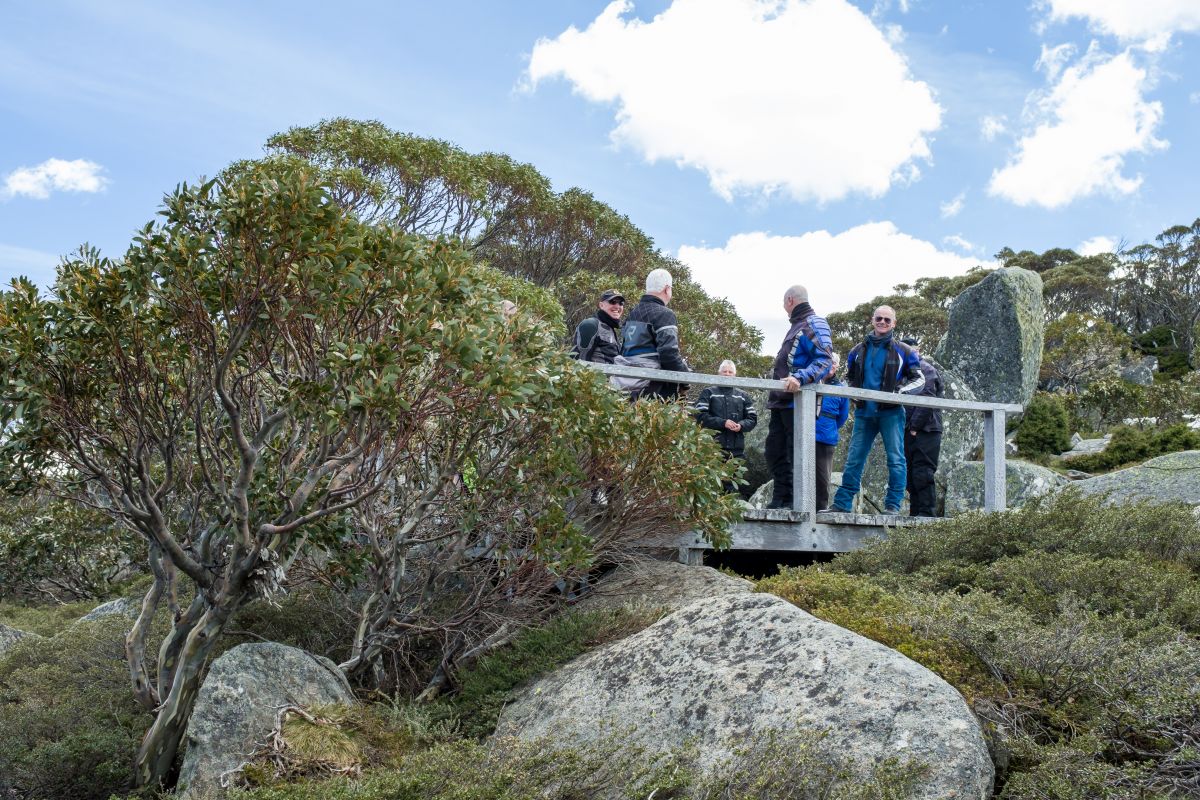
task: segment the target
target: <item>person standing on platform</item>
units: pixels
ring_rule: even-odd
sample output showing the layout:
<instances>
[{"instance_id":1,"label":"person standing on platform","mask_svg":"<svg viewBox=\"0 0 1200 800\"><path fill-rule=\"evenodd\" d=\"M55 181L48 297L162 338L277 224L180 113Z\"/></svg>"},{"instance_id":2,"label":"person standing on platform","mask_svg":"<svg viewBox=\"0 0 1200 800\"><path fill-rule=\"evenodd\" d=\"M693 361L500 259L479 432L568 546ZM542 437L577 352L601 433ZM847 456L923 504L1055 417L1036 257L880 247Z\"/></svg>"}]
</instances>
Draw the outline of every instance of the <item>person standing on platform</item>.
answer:
<instances>
[{"instance_id":1,"label":"person standing on platform","mask_svg":"<svg viewBox=\"0 0 1200 800\"><path fill-rule=\"evenodd\" d=\"M905 451L907 467L907 484L911 516L935 517L936 494L935 475L938 465L943 431L941 409L906 406ZM920 368L925 380L919 396L944 398L944 382L938 370L928 361L920 356L918 340L906 337L901 343L909 345L918 356Z\"/></svg>"},{"instance_id":2,"label":"person standing on platform","mask_svg":"<svg viewBox=\"0 0 1200 800\"><path fill-rule=\"evenodd\" d=\"M849 413L849 398L826 395L821 395L818 400L818 413L816 421L816 508L821 509L828 507L832 462L835 448L839 441L839 431L847 420ZM821 382L835 387L843 384L835 377L841 361L836 353L832 353L830 370Z\"/></svg>"},{"instance_id":3,"label":"person standing on platform","mask_svg":"<svg viewBox=\"0 0 1200 800\"><path fill-rule=\"evenodd\" d=\"M624 328L624 343L622 356L614 362L621 365L681 372L691 372L680 352L677 317L668 307L673 295L673 278L668 270L659 268L648 273L645 283L645 293L630 313ZM641 379L634 381L618 379L613 383L630 392L630 400L650 398L673 401L684 389L680 384Z\"/></svg>"},{"instance_id":4,"label":"person standing on platform","mask_svg":"<svg viewBox=\"0 0 1200 800\"><path fill-rule=\"evenodd\" d=\"M791 508L793 501L793 471L794 395L802 385L818 382L828 373L831 361L832 347L831 333L826 319L816 314L808 301L808 291L804 286L794 285L785 292L783 306L792 323L775 358L772 378L785 381L785 389L771 391L767 400L771 415L765 449L765 458L774 480L772 499L766 508Z\"/></svg>"},{"instance_id":5,"label":"person standing on platform","mask_svg":"<svg viewBox=\"0 0 1200 800\"><path fill-rule=\"evenodd\" d=\"M880 436L883 440L888 465L888 483L883 512L891 516L899 513L907 482L907 473L904 452L905 411L897 404L855 400L855 423L841 485L835 495L830 511L848 512L859 489L862 474L875 437ZM910 347L892 338L897 316L890 306L881 306L875 310L872 319L872 333L862 342L853 347L847 357L847 382L850 387L892 393L919 393L924 383L918 356Z\"/></svg>"},{"instance_id":6,"label":"person standing on platform","mask_svg":"<svg viewBox=\"0 0 1200 800\"><path fill-rule=\"evenodd\" d=\"M714 432L714 436L727 458L744 459L744 436L757 425L757 414L752 396L735 387L708 386L701 391L694 406L700 425ZM736 365L729 359L719 364L718 375L725 377L736 377ZM737 492L737 485L731 481L725 484L726 493Z\"/></svg>"}]
</instances>

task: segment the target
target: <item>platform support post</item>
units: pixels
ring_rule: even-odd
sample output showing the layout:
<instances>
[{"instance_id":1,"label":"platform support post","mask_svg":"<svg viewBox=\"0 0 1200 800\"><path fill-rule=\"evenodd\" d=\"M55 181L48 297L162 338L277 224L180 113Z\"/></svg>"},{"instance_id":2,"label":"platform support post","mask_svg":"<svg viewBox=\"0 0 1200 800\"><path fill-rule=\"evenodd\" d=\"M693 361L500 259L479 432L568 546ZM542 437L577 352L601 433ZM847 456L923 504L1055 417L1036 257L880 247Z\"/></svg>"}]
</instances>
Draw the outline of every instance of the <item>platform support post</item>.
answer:
<instances>
[{"instance_id":1,"label":"platform support post","mask_svg":"<svg viewBox=\"0 0 1200 800\"><path fill-rule=\"evenodd\" d=\"M984 508L986 512L1002 511L1006 509L1006 464L1005 441L1006 414L1004 410L991 410L984 413Z\"/></svg>"},{"instance_id":2,"label":"platform support post","mask_svg":"<svg viewBox=\"0 0 1200 800\"><path fill-rule=\"evenodd\" d=\"M795 395L793 414L793 485L792 489L793 510L806 513L806 522L815 522L816 506L815 482L816 478L816 452L815 425L818 396L814 389L803 389Z\"/></svg>"}]
</instances>

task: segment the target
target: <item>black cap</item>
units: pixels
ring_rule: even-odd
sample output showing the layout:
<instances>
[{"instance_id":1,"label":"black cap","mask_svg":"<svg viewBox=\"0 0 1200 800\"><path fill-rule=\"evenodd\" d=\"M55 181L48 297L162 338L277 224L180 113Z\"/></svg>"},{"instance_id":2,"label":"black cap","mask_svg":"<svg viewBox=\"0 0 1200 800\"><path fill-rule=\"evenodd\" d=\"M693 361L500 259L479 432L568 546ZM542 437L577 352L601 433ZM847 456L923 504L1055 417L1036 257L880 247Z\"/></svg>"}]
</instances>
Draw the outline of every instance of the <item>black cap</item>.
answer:
<instances>
[{"instance_id":1,"label":"black cap","mask_svg":"<svg viewBox=\"0 0 1200 800\"><path fill-rule=\"evenodd\" d=\"M600 297L600 301L610 302L616 300L618 300L624 303L625 299L623 295L614 289L610 289L603 292Z\"/></svg>"},{"instance_id":2,"label":"black cap","mask_svg":"<svg viewBox=\"0 0 1200 800\"><path fill-rule=\"evenodd\" d=\"M910 337L901 338L901 342L906 345L913 347L919 347L919 342L916 338Z\"/></svg>"}]
</instances>

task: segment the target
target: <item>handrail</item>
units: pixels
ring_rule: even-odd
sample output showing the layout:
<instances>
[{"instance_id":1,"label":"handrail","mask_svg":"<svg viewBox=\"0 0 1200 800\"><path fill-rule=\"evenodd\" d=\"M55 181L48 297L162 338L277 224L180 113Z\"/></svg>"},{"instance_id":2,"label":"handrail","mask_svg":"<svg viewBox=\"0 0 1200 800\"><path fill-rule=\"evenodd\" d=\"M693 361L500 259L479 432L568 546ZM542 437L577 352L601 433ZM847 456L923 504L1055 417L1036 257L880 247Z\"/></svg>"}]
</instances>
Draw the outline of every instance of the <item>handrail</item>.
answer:
<instances>
[{"instance_id":1,"label":"handrail","mask_svg":"<svg viewBox=\"0 0 1200 800\"><path fill-rule=\"evenodd\" d=\"M853 399L872 400L898 405L968 411L1003 411L1007 413L1019 413L1024 409L1021 404L994 403L901 394L826 384L809 384L801 387L801 391L813 391L821 395L839 396ZM606 374L624 377L643 378L661 382L721 386L758 390L783 390L784 381L771 379L733 377L695 373L690 373L590 362L582 362Z\"/></svg>"},{"instance_id":2,"label":"handrail","mask_svg":"<svg viewBox=\"0 0 1200 800\"><path fill-rule=\"evenodd\" d=\"M816 523L815 493L815 425L810 423L816 416L818 395L840 396L858 400L873 400L895 405L982 412L984 417L984 511L1000 511L1006 508L1006 463L1004 435L1007 413L1020 413L1024 407L1019 404L972 401L892 393L818 383L805 385L795 394L793 456L793 509L804 513L808 523ZM660 382L720 386L756 390L783 390L785 383L781 380L733 377L590 362L580 362L611 376L642 378Z\"/></svg>"}]
</instances>

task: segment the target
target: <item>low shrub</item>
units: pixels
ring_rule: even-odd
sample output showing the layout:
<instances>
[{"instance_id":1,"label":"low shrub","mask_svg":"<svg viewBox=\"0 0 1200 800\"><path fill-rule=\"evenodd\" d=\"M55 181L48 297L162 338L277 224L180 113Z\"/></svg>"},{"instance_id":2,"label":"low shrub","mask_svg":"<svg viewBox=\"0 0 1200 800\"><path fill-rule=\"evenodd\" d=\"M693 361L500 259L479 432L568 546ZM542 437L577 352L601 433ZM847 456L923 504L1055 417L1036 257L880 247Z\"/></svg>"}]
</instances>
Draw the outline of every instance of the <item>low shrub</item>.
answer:
<instances>
[{"instance_id":1,"label":"low shrub","mask_svg":"<svg viewBox=\"0 0 1200 800\"><path fill-rule=\"evenodd\" d=\"M1015 441L1020 453L1031 456L1060 453L1070 449L1071 443L1067 409L1062 399L1055 395L1043 393L1037 393L1026 408L1016 432Z\"/></svg>"},{"instance_id":2,"label":"low shrub","mask_svg":"<svg viewBox=\"0 0 1200 800\"><path fill-rule=\"evenodd\" d=\"M624 743L615 734L590 745L569 746L564 742L501 740L485 744L468 739L446 742L404 753L391 767L366 771L359 777L273 782L229 794L230 800L520 800L579 800L608 797L669 798L684 800L900 800L911 796L922 766L890 760L873 770L857 770L851 757L829 753L819 733L796 731L787 736L767 735L735 748L733 756L702 775L696 767L694 755L687 747L654 753Z\"/></svg>"},{"instance_id":3,"label":"low shrub","mask_svg":"<svg viewBox=\"0 0 1200 800\"><path fill-rule=\"evenodd\" d=\"M51 638L23 639L0 658L0 782L0 795L41 800L105 800L112 794L131 791L133 758L142 736L154 718L135 703L123 650L127 618L107 617L94 622L74 624Z\"/></svg>"},{"instance_id":4,"label":"low shrub","mask_svg":"<svg viewBox=\"0 0 1200 800\"><path fill-rule=\"evenodd\" d=\"M1200 524L1188 507L1146 504L1106 507L1102 500L1068 491L1005 513L964 515L917 529L891 531L887 539L837 559L822 569L792 570L758 584L827 619L894 647L943 676L967 696L989 735L997 767L997 795L1012 800L1059 798L1156 798L1195 796L1200 790L1200 639Z\"/></svg>"},{"instance_id":5,"label":"low shrub","mask_svg":"<svg viewBox=\"0 0 1200 800\"><path fill-rule=\"evenodd\" d=\"M1114 429L1109 443L1102 452L1072 457L1064 462L1067 466L1087 472L1104 472L1169 453L1200 448L1200 431L1191 430L1186 424L1180 423L1160 429L1154 430L1142 430L1129 426L1121 426Z\"/></svg>"}]
</instances>

